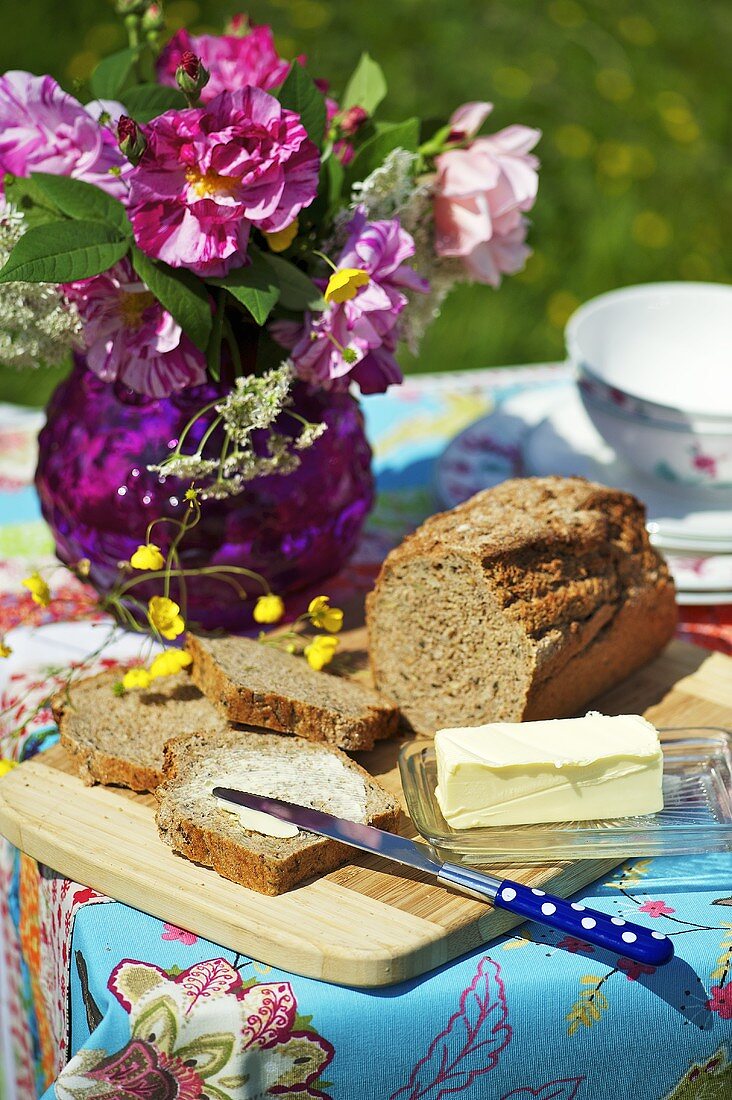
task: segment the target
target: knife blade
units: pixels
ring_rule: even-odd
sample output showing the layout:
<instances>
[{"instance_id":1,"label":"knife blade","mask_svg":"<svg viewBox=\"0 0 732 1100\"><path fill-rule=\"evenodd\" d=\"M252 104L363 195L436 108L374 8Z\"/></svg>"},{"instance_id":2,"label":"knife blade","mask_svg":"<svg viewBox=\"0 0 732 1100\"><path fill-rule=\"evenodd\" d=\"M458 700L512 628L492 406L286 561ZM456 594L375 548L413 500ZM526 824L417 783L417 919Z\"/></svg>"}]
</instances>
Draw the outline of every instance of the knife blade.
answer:
<instances>
[{"instance_id":1,"label":"knife blade","mask_svg":"<svg viewBox=\"0 0 732 1100\"><path fill-rule=\"evenodd\" d=\"M294 824L300 828L435 876L438 882L482 901L489 900L497 906L638 962L654 966L666 965L674 955L673 942L663 934L634 923L546 893L540 889L434 858L429 847L425 844L360 823L339 818L319 810L230 788L214 787L213 795L237 805L273 816Z\"/></svg>"}]
</instances>

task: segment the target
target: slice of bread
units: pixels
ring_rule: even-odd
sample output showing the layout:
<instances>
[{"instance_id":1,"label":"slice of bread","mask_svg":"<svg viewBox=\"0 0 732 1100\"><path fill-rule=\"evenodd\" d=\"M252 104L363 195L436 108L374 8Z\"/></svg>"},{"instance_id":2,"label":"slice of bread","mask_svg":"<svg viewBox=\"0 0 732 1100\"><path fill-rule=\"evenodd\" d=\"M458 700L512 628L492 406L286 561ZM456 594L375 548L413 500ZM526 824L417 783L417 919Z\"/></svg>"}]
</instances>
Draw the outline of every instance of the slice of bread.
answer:
<instances>
[{"instance_id":1,"label":"slice of bread","mask_svg":"<svg viewBox=\"0 0 732 1100\"><path fill-rule=\"evenodd\" d=\"M227 786L310 806L395 832L400 814L396 800L363 769L338 750L298 738L233 729L211 741L199 734L173 740L165 748L165 781L155 790L159 804L156 818L161 838L182 856L216 870L222 876L258 892L276 896L304 880L329 871L347 861L353 849L335 841L302 831L295 837L276 838L246 829L237 815L230 812L211 793L213 786Z\"/></svg>"},{"instance_id":2,"label":"slice of bread","mask_svg":"<svg viewBox=\"0 0 732 1100\"><path fill-rule=\"evenodd\" d=\"M325 742L350 751L371 750L376 739L393 735L398 726L398 710L391 702L361 684L327 673L312 670L302 658L250 639L237 637L204 638L187 635L187 648L193 659L192 678L202 692L225 713L229 720L294 734L312 741Z\"/></svg>"},{"instance_id":3,"label":"slice of bread","mask_svg":"<svg viewBox=\"0 0 732 1100\"><path fill-rule=\"evenodd\" d=\"M128 787L136 791L153 790L163 779L163 747L170 737L195 732L212 734L225 730L229 724L200 692L185 672L156 680L149 689L116 695L112 687L120 677L118 672L110 671L76 682L68 691L57 694L52 702L53 713L59 728L62 745L71 757L81 778L88 786L98 783Z\"/></svg>"}]
</instances>

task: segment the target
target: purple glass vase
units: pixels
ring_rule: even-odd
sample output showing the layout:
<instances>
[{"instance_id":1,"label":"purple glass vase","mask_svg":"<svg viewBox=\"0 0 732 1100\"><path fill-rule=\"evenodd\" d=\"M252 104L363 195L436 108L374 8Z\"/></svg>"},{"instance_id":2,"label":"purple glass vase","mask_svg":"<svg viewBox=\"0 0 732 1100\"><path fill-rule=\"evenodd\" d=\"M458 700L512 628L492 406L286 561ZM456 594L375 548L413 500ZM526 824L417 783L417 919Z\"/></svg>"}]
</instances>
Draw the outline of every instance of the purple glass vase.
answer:
<instances>
[{"instance_id":1,"label":"purple glass vase","mask_svg":"<svg viewBox=\"0 0 732 1100\"><path fill-rule=\"evenodd\" d=\"M203 405L228 391L228 385L211 382L162 399L144 397L120 385L102 382L79 359L69 377L56 389L48 406L46 424L41 433L36 483L44 516L53 531L58 557L70 566L86 558L91 563L89 580L103 594L120 581L119 562L127 561L144 539L149 522L163 516L180 518L188 506L183 496L190 483L149 472L147 466L161 461L175 445L183 428ZM260 573L278 595L311 594L314 587L338 571L350 557L375 496L370 453L359 404L349 393L309 392L303 384L295 383L293 409L312 422L325 421L328 430L301 456L301 464L293 473L255 478L236 497L203 501L201 522L189 531L179 549L182 568L238 566ZM210 574L187 578L187 620L192 629L242 631L253 628L252 607L262 588L243 580L248 596L243 601L227 582ZM152 580L135 587L135 597L146 604L150 596L162 594L162 581ZM197 421L183 450L192 451L210 423L213 411ZM174 527L160 523L152 538L165 554ZM297 436L300 425L284 413L276 430ZM219 428L210 439L210 454L217 454L222 439ZM170 594L175 599L181 596L174 581Z\"/></svg>"}]
</instances>

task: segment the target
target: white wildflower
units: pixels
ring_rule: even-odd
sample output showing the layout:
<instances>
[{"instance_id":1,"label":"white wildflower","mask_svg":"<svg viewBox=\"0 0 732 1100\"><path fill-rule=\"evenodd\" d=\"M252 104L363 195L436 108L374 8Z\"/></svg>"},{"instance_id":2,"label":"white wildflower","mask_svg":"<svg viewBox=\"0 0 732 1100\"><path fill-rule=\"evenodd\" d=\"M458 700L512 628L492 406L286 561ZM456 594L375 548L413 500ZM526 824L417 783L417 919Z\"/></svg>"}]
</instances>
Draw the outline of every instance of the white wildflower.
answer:
<instances>
[{"instance_id":1,"label":"white wildflower","mask_svg":"<svg viewBox=\"0 0 732 1100\"><path fill-rule=\"evenodd\" d=\"M162 476L172 476L188 480L194 480L212 475L218 471L219 463L216 459L204 459L199 452L192 454L186 454L175 452L158 465L147 466L149 471L158 473Z\"/></svg>"},{"instance_id":2,"label":"white wildflower","mask_svg":"<svg viewBox=\"0 0 732 1100\"><path fill-rule=\"evenodd\" d=\"M439 314L443 302L454 285L468 277L461 261L450 258L444 259L437 255L434 244L433 176L414 177L417 156L402 149L395 149L388 155L383 164L361 183L354 185L352 200L366 206L369 216L376 219L397 217L402 226L413 238L416 252L409 262L429 283L429 293L407 293L409 302L400 319L400 335L413 354L417 354L421 340L426 330Z\"/></svg>"},{"instance_id":3,"label":"white wildflower","mask_svg":"<svg viewBox=\"0 0 732 1100\"><path fill-rule=\"evenodd\" d=\"M82 326L76 307L66 301L59 289L54 284L15 282L0 285L0 363L21 369L58 365L65 360L69 352L82 346L81 332ZM24 219L21 213L0 199L0 267L5 264L12 250L25 231Z\"/></svg>"},{"instance_id":4,"label":"white wildflower","mask_svg":"<svg viewBox=\"0 0 732 1100\"><path fill-rule=\"evenodd\" d=\"M246 444L252 431L269 427L289 401L289 393L293 377L292 364L288 360L261 376L249 375L237 378L233 389L216 409L221 414L227 434L235 442Z\"/></svg>"},{"instance_id":5,"label":"white wildflower","mask_svg":"<svg viewBox=\"0 0 732 1100\"><path fill-rule=\"evenodd\" d=\"M219 458L204 458L199 450L193 454L182 453L178 448L159 465L147 467L152 471L185 479L204 480L199 487L201 500L225 498L240 493L252 479L272 474L287 474L295 470L301 462L298 452L312 445L327 429L325 423L310 423L294 411L287 409L291 402L290 390L294 375L293 364L289 360L261 376L251 375L236 379L233 389L215 406L216 416L206 430L206 439L216 426L222 427L225 438L223 449ZM273 425L283 413L303 426L296 436L286 435L274 430ZM255 451L252 436L255 431L267 431L264 454L261 443Z\"/></svg>"},{"instance_id":6,"label":"white wildflower","mask_svg":"<svg viewBox=\"0 0 732 1100\"><path fill-rule=\"evenodd\" d=\"M297 451L301 451L310 447L327 430L327 426L324 422L316 423L308 423L303 428L302 432L295 441L294 446Z\"/></svg>"},{"instance_id":7,"label":"white wildflower","mask_svg":"<svg viewBox=\"0 0 732 1100\"><path fill-rule=\"evenodd\" d=\"M370 218L374 220L388 219L397 215L413 193L415 185L415 168L418 158L417 154L400 148L395 148L388 154L383 163L362 181L355 183L353 187L352 200L355 205L364 205Z\"/></svg>"}]
</instances>

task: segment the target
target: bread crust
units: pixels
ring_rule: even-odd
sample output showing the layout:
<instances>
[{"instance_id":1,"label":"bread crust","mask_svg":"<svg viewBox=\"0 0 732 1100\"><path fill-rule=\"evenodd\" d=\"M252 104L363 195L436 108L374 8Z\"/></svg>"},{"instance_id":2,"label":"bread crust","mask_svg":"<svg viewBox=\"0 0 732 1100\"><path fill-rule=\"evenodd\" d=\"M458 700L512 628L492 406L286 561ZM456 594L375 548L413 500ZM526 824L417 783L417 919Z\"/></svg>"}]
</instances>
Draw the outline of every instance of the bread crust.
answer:
<instances>
[{"instance_id":1,"label":"bread crust","mask_svg":"<svg viewBox=\"0 0 732 1100\"><path fill-rule=\"evenodd\" d=\"M434 515L388 555L366 603L370 661L376 687L394 697L409 722L422 733L431 734L441 725L460 724L453 711L449 721L439 721L439 689L443 673L434 670L435 711L425 702L414 705L405 696L412 671L400 668L401 683L395 682L394 661L377 620L381 599L388 592L387 610L395 604L400 585L408 585L411 563L422 563L430 570L448 561L474 574L479 595L489 599L506 630L513 632L526 677L516 682L512 715L490 713L490 704L479 721L504 720L522 721L571 715L654 657L672 637L676 622L674 587L665 562L647 539L644 506L630 494L576 478L513 479L479 494L449 512ZM393 635L411 628L396 626ZM424 675L427 659L420 659Z\"/></svg>"},{"instance_id":2,"label":"bread crust","mask_svg":"<svg viewBox=\"0 0 732 1100\"><path fill-rule=\"evenodd\" d=\"M372 750L375 740L395 735L400 717L397 708L386 699L377 704L371 702L374 693L354 683L353 687L363 692L363 709L360 716L343 716L326 705L318 706L305 701L287 697L275 691L256 691L232 681L217 663L205 640L188 633L185 645L193 660L191 671L193 681L202 693L233 722L261 727L283 733L291 733L310 741L324 743L351 751Z\"/></svg>"},{"instance_id":3,"label":"bread crust","mask_svg":"<svg viewBox=\"0 0 732 1100\"><path fill-rule=\"evenodd\" d=\"M186 742L192 738L171 739L164 748L164 781L155 791L158 804L156 819L161 839L183 857L211 868L224 877L249 889L272 896L286 892L305 880L320 876L340 866L353 856L353 849L329 838L319 837L303 849L294 851L286 856L273 858L251 851L231 838L204 827L188 818L178 816L172 806L176 781L185 767ZM400 812L398 804L365 769L336 749L328 747L329 751L340 757L349 768L361 774L371 789L377 787L391 801L391 806L372 815L367 824L396 833Z\"/></svg>"}]
</instances>

